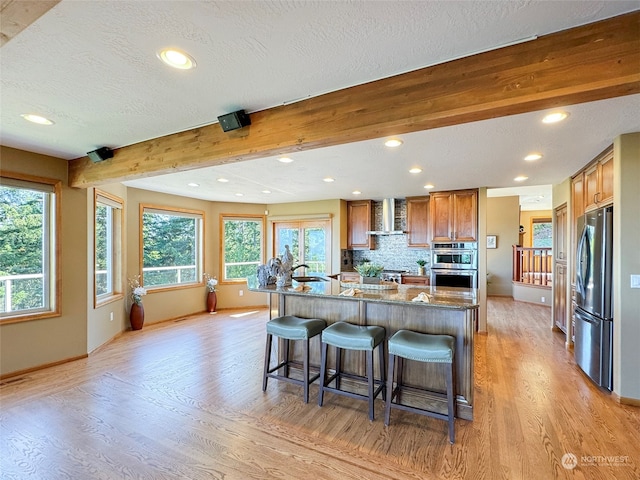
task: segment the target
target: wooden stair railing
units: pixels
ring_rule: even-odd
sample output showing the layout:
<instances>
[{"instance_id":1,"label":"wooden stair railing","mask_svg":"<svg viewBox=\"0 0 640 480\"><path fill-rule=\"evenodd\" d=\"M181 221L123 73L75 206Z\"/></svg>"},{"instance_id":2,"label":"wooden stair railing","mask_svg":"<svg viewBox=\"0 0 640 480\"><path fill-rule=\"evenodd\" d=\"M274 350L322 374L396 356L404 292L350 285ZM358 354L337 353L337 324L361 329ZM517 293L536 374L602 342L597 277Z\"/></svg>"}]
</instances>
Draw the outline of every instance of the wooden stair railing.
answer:
<instances>
[{"instance_id":1,"label":"wooden stair railing","mask_svg":"<svg viewBox=\"0 0 640 480\"><path fill-rule=\"evenodd\" d=\"M512 280L520 283L545 286L551 286L552 282L552 248L540 248L524 247L513 245L513 275Z\"/></svg>"}]
</instances>

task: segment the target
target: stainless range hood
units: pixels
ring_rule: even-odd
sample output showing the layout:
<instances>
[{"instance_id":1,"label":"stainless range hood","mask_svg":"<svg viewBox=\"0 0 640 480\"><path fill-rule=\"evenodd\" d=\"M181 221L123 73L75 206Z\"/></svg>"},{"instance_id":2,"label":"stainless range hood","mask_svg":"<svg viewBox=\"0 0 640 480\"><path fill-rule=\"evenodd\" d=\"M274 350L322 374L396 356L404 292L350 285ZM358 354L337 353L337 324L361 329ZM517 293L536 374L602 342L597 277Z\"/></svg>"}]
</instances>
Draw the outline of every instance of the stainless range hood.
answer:
<instances>
[{"instance_id":1,"label":"stainless range hood","mask_svg":"<svg viewBox=\"0 0 640 480\"><path fill-rule=\"evenodd\" d=\"M368 231L367 234L372 235L398 235L406 233L400 230L395 230L395 198L388 198L383 200L382 205L382 230Z\"/></svg>"}]
</instances>

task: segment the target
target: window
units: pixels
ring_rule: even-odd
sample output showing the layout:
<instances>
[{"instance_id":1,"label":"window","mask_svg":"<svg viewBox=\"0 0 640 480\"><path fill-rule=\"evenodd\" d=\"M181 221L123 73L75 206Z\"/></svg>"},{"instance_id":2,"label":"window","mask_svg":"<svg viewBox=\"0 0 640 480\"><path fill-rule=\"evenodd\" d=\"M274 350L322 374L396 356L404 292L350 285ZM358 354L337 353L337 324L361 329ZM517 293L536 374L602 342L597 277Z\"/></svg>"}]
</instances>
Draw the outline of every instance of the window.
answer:
<instances>
[{"instance_id":1,"label":"window","mask_svg":"<svg viewBox=\"0 0 640 480\"><path fill-rule=\"evenodd\" d=\"M249 277L255 276L259 265L264 262L264 217L255 216L229 215L221 214L222 257L223 271L221 276L223 281L244 281Z\"/></svg>"},{"instance_id":2,"label":"window","mask_svg":"<svg viewBox=\"0 0 640 480\"><path fill-rule=\"evenodd\" d=\"M0 322L5 323L60 315L57 287L59 278L56 253L59 213L60 182L16 174L2 173L0 189L0 278Z\"/></svg>"},{"instance_id":3,"label":"window","mask_svg":"<svg viewBox=\"0 0 640 480\"><path fill-rule=\"evenodd\" d=\"M102 191L95 190L94 196L95 254L94 278L95 298L94 306L122 297L121 284L122 286L121 267L122 261L121 257L122 245L122 217L123 201L119 198Z\"/></svg>"},{"instance_id":4,"label":"window","mask_svg":"<svg viewBox=\"0 0 640 480\"><path fill-rule=\"evenodd\" d=\"M531 233L532 231L532 247L537 248L548 248L552 247L552 223L551 218L532 218Z\"/></svg>"},{"instance_id":5,"label":"window","mask_svg":"<svg viewBox=\"0 0 640 480\"><path fill-rule=\"evenodd\" d=\"M142 261L142 284L147 288L178 286L188 284L200 283L202 277L203 212L183 209L174 209L140 204L142 223L141 248L140 257Z\"/></svg>"},{"instance_id":6,"label":"window","mask_svg":"<svg viewBox=\"0 0 640 480\"><path fill-rule=\"evenodd\" d=\"M330 235L330 221L317 221L274 222L274 256L281 256L285 250L285 245L289 245L292 254L294 258L294 264L305 264L309 266L306 270L307 275L325 273L329 272Z\"/></svg>"}]
</instances>

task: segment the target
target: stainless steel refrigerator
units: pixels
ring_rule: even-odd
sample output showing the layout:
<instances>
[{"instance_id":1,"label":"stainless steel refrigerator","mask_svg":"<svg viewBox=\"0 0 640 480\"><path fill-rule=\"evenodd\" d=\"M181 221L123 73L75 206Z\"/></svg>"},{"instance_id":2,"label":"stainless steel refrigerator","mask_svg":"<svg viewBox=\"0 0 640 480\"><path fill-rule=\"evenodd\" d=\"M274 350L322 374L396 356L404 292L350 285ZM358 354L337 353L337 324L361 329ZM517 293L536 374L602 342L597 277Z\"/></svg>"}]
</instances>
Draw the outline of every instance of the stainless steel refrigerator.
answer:
<instances>
[{"instance_id":1,"label":"stainless steel refrigerator","mask_svg":"<svg viewBox=\"0 0 640 480\"><path fill-rule=\"evenodd\" d=\"M613 313L612 295L613 289L612 264L613 232L613 207L609 206L587 213L579 218L577 224L578 235L576 273L576 303L574 341L574 351L577 364L597 385L611 391L613 387L612 369Z\"/></svg>"}]
</instances>

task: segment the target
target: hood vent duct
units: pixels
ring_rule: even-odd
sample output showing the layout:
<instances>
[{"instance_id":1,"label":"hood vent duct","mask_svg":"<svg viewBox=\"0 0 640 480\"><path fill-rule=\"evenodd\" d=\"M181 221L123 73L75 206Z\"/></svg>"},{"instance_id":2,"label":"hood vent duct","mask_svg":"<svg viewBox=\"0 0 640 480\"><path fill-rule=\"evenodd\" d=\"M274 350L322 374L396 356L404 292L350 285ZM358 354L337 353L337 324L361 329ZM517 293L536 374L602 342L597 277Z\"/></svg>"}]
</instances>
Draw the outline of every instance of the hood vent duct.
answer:
<instances>
[{"instance_id":1,"label":"hood vent duct","mask_svg":"<svg viewBox=\"0 0 640 480\"><path fill-rule=\"evenodd\" d=\"M395 198L387 198L382 201L382 230L368 231L367 234L374 235L398 235L406 233L400 230L395 230Z\"/></svg>"}]
</instances>

